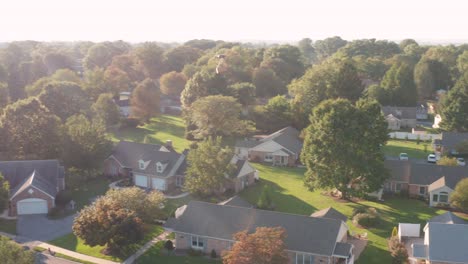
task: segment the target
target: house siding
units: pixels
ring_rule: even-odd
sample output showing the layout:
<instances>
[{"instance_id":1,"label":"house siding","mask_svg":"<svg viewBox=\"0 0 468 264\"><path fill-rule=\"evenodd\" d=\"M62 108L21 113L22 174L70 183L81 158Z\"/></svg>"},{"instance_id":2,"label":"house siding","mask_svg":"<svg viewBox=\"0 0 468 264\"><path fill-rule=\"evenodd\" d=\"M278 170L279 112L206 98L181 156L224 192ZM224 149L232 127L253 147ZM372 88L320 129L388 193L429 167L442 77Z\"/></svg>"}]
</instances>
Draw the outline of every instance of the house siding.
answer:
<instances>
[{"instance_id":1,"label":"house siding","mask_svg":"<svg viewBox=\"0 0 468 264\"><path fill-rule=\"evenodd\" d=\"M14 198L10 200L9 215L10 216L17 216L17 202L26 199L31 198L35 198L42 199L47 201L48 210L52 209L55 205L54 199L49 196L42 191L33 186L32 186L28 188L27 188L22 192L15 196ZM31 195L28 191L29 189L33 189L34 191Z\"/></svg>"},{"instance_id":2,"label":"house siding","mask_svg":"<svg viewBox=\"0 0 468 264\"><path fill-rule=\"evenodd\" d=\"M408 192L410 197L414 197L413 198L422 196L427 197L428 193L428 186L424 185L416 185L410 184L409 187ZM425 192L424 194L420 194L420 187L424 187L425 188Z\"/></svg>"},{"instance_id":3,"label":"house siding","mask_svg":"<svg viewBox=\"0 0 468 264\"><path fill-rule=\"evenodd\" d=\"M255 172L253 172L246 175L245 176L239 177L232 181L232 183L227 185L226 189L232 189L237 193L241 191L247 187L253 185L255 182ZM242 181L246 179L248 184L243 187L242 186Z\"/></svg>"},{"instance_id":4,"label":"house siding","mask_svg":"<svg viewBox=\"0 0 468 264\"><path fill-rule=\"evenodd\" d=\"M249 161L258 162L265 162L265 156L270 153L265 152L250 150L249 153ZM291 166L291 167L296 165L296 161L297 161L296 155L289 155L288 157L288 161L287 166ZM272 157L274 158L278 158L276 161L276 162L280 162L279 161L279 157ZM273 159L272 162L268 162L271 163L273 163Z\"/></svg>"},{"instance_id":5,"label":"house siding","mask_svg":"<svg viewBox=\"0 0 468 264\"><path fill-rule=\"evenodd\" d=\"M106 176L117 177L122 176L126 177L130 176L130 174L129 170L126 169L121 167L121 166L112 156L104 161L104 175ZM118 173L113 173L116 171ZM112 169L115 168L116 168L116 170Z\"/></svg>"}]
</instances>

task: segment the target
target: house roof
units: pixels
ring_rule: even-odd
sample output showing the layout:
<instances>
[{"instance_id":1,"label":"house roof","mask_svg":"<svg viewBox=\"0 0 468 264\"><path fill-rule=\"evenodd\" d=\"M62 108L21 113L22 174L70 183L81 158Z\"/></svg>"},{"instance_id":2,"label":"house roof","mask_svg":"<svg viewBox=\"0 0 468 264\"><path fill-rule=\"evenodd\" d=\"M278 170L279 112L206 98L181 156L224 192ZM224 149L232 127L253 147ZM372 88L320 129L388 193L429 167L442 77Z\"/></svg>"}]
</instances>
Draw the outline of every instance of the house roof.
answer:
<instances>
[{"instance_id":1,"label":"house roof","mask_svg":"<svg viewBox=\"0 0 468 264\"><path fill-rule=\"evenodd\" d=\"M384 117L386 118L384 119L389 120L399 120L397 121L401 120L399 119L392 114L390 114Z\"/></svg>"},{"instance_id":2,"label":"house roof","mask_svg":"<svg viewBox=\"0 0 468 264\"><path fill-rule=\"evenodd\" d=\"M461 166L445 166L429 164L421 164L411 163L411 167L410 178L409 184L422 185L430 185L438 180L444 176L445 176L445 183L449 187L453 189L458 181L468 176L468 168ZM437 185L441 184L443 182L439 182Z\"/></svg>"},{"instance_id":3,"label":"house roof","mask_svg":"<svg viewBox=\"0 0 468 264\"><path fill-rule=\"evenodd\" d=\"M64 169L57 160L33 160L29 161L0 161L0 172L10 184L10 198L22 191L26 188L32 185L54 197L57 193L58 180L64 177Z\"/></svg>"},{"instance_id":4,"label":"house roof","mask_svg":"<svg viewBox=\"0 0 468 264\"><path fill-rule=\"evenodd\" d=\"M257 227L281 227L286 230L287 236L285 240L286 248L290 250L298 251L327 256L332 256L336 245L342 222L334 219L311 217L301 215L289 214L271 211L260 210L242 207L220 205L196 201L190 201L182 215L173 221L169 221L169 227L178 232L229 240L232 240L234 234L240 231L246 230L250 233L253 233Z\"/></svg>"},{"instance_id":5,"label":"house roof","mask_svg":"<svg viewBox=\"0 0 468 264\"><path fill-rule=\"evenodd\" d=\"M251 173L255 172L255 168L253 168L247 160L239 159L237 157L233 157L235 158L232 161L235 165L236 170L234 172L234 177L241 177Z\"/></svg>"},{"instance_id":6,"label":"house roof","mask_svg":"<svg viewBox=\"0 0 468 264\"><path fill-rule=\"evenodd\" d=\"M446 148L450 149L455 149L457 145L466 140L468 140L468 133L447 132L446 132L442 132L442 134L441 139L435 139L434 142L435 144L444 146Z\"/></svg>"},{"instance_id":7,"label":"house roof","mask_svg":"<svg viewBox=\"0 0 468 264\"><path fill-rule=\"evenodd\" d=\"M423 244L413 244L412 246L413 252L413 256L416 258L423 259L427 259L428 257L428 246Z\"/></svg>"},{"instance_id":8,"label":"house roof","mask_svg":"<svg viewBox=\"0 0 468 264\"><path fill-rule=\"evenodd\" d=\"M113 151L112 156L121 163L123 167L132 168L133 172L154 175L161 177L168 177L176 175L184 175L186 166L185 155L177 153L173 148L154 144L147 144L124 141L120 141ZM162 173L157 172L157 163L159 162L167 166ZM139 164L139 160L143 160L147 165L145 169L140 169Z\"/></svg>"},{"instance_id":9,"label":"house roof","mask_svg":"<svg viewBox=\"0 0 468 264\"><path fill-rule=\"evenodd\" d=\"M411 170L411 164L409 161L395 160L385 160L384 163L385 168L389 171L390 175L390 179L394 181L407 182L409 182L410 178Z\"/></svg>"},{"instance_id":10,"label":"house roof","mask_svg":"<svg viewBox=\"0 0 468 264\"><path fill-rule=\"evenodd\" d=\"M391 114L395 117L401 119L416 119L416 107L407 107L389 106L383 106L382 109L383 114L384 112L384 116L387 116Z\"/></svg>"},{"instance_id":11,"label":"house roof","mask_svg":"<svg viewBox=\"0 0 468 264\"><path fill-rule=\"evenodd\" d=\"M221 205L233 206L249 208L253 208L253 205L248 202L240 197L236 195L226 200L219 203Z\"/></svg>"},{"instance_id":12,"label":"house roof","mask_svg":"<svg viewBox=\"0 0 468 264\"><path fill-rule=\"evenodd\" d=\"M281 150L291 154L296 153L294 154L299 154L302 148L302 143L299 137L300 133L298 130L292 127L288 126L271 134L261 138L262 139L248 140L240 140L236 142L235 146L242 148L253 148L258 146L266 142L273 141L282 146Z\"/></svg>"},{"instance_id":13,"label":"house roof","mask_svg":"<svg viewBox=\"0 0 468 264\"><path fill-rule=\"evenodd\" d=\"M331 207L330 207L323 209L316 212L311 215L313 217L317 217L333 219L339 220L345 222L346 222L348 218L346 216L335 209Z\"/></svg>"},{"instance_id":14,"label":"house roof","mask_svg":"<svg viewBox=\"0 0 468 264\"><path fill-rule=\"evenodd\" d=\"M454 213L450 212L446 212L446 213L436 216L427 221L429 223L435 223L454 224L468 224L468 222L461 218L455 215Z\"/></svg>"},{"instance_id":15,"label":"house roof","mask_svg":"<svg viewBox=\"0 0 468 264\"><path fill-rule=\"evenodd\" d=\"M451 263L468 263L468 252L467 248L468 242L468 225L450 224L444 224L431 222L427 224L425 232L429 232L428 237L428 256L430 261L446 262Z\"/></svg>"}]
</instances>

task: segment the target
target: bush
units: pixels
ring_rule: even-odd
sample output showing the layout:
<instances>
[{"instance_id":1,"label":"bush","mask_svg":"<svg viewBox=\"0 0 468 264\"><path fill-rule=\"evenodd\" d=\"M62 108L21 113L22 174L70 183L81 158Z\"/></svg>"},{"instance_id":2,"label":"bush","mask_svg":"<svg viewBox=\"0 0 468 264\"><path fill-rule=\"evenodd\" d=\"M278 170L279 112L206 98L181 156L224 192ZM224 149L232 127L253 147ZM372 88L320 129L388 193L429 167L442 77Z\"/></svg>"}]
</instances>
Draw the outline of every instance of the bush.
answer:
<instances>
[{"instance_id":1,"label":"bush","mask_svg":"<svg viewBox=\"0 0 468 264\"><path fill-rule=\"evenodd\" d=\"M215 250L213 248L210 255L212 259L213 258L217 258L217 254Z\"/></svg>"},{"instance_id":2,"label":"bush","mask_svg":"<svg viewBox=\"0 0 468 264\"><path fill-rule=\"evenodd\" d=\"M358 214L363 213L367 212L366 211L366 208L364 207L356 207L358 208L354 208L352 214L353 217Z\"/></svg>"},{"instance_id":3,"label":"bush","mask_svg":"<svg viewBox=\"0 0 468 264\"><path fill-rule=\"evenodd\" d=\"M393 258L392 263L395 264L400 264L407 263L408 257L408 253L405 246L399 241L398 237L392 237L389 241L389 248L391 255Z\"/></svg>"},{"instance_id":4,"label":"bush","mask_svg":"<svg viewBox=\"0 0 468 264\"><path fill-rule=\"evenodd\" d=\"M61 212L62 214L63 208L61 207L53 207L53 208L49 210L48 215L48 216L53 218L56 217L60 216Z\"/></svg>"},{"instance_id":5,"label":"bush","mask_svg":"<svg viewBox=\"0 0 468 264\"><path fill-rule=\"evenodd\" d=\"M376 209L374 208L369 208L363 212L358 212L355 216L354 214L353 221L354 223L367 228L372 227L373 227L377 224L379 220L379 216Z\"/></svg>"},{"instance_id":6,"label":"bush","mask_svg":"<svg viewBox=\"0 0 468 264\"><path fill-rule=\"evenodd\" d=\"M199 250L196 250L192 248L190 248L187 253L188 253L189 256L202 256L203 254L203 252Z\"/></svg>"},{"instance_id":7,"label":"bush","mask_svg":"<svg viewBox=\"0 0 468 264\"><path fill-rule=\"evenodd\" d=\"M169 251L169 252L174 250L174 246L172 241L171 240L167 240L164 245L164 248Z\"/></svg>"},{"instance_id":8,"label":"bush","mask_svg":"<svg viewBox=\"0 0 468 264\"><path fill-rule=\"evenodd\" d=\"M57 194L56 199L55 201L57 206L61 207L65 207L72 199L72 197L71 193L67 190L62 190L64 191L61 191Z\"/></svg>"},{"instance_id":9,"label":"bush","mask_svg":"<svg viewBox=\"0 0 468 264\"><path fill-rule=\"evenodd\" d=\"M140 120L136 118L131 117L122 120L121 123L120 127L123 128L136 128L139 124L140 126Z\"/></svg>"},{"instance_id":10,"label":"bush","mask_svg":"<svg viewBox=\"0 0 468 264\"><path fill-rule=\"evenodd\" d=\"M274 209L274 205L272 201L271 196L270 187L267 185L265 185L262 190L260 197L257 203L257 206L259 209L272 210Z\"/></svg>"}]
</instances>

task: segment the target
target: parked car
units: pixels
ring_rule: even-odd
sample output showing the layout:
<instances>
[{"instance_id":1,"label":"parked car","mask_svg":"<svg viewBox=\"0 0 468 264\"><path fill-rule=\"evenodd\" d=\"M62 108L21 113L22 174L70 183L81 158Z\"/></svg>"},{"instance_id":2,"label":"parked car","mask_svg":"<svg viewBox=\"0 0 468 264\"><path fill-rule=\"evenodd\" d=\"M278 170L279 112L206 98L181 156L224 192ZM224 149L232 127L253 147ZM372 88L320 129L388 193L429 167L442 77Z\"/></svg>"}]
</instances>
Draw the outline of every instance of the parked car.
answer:
<instances>
[{"instance_id":1,"label":"parked car","mask_svg":"<svg viewBox=\"0 0 468 264\"><path fill-rule=\"evenodd\" d=\"M430 163L435 163L437 162L436 155L434 154L429 154L427 158L427 162Z\"/></svg>"},{"instance_id":2,"label":"parked car","mask_svg":"<svg viewBox=\"0 0 468 264\"><path fill-rule=\"evenodd\" d=\"M466 164L465 160L463 159L465 158L457 158L457 164L460 166L465 166Z\"/></svg>"},{"instance_id":3,"label":"parked car","mask_svg":"<svg viewBox=\"0 0 468 264\"><path fill-rule=\"evenodd\" d=\"M399 155L399 159L402 160L408 160L409 158L407 153L400 153Z\"/></svg>"}]
</instances>

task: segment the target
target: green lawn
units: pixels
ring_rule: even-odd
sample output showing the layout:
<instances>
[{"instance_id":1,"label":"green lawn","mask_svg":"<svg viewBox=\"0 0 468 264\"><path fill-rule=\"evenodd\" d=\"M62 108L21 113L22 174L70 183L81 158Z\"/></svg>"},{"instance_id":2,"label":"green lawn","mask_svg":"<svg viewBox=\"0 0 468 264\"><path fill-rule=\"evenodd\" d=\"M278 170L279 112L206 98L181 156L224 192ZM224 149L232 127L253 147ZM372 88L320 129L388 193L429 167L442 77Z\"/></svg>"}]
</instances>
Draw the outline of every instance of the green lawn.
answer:
<instances>
[{"instance_id":1,"label":"green lawn","mask_svg":"<svg viewBox=\"0 0 468 264\"><path fill-rule=\"evenodd\" d=\"M11 234L16 234L16 225L17 221L15 220L0 219L0 231L3 232Z\"/></svg>"},{"instance_id":2,"label":"green lawn","mask_svg":"<svg viewBox=\"0 0 468 264\"><path fill-rule=\"evenodd\" d=\"M148 124L134 128L117 129L110 134L110 138L114 141L118 141L123 140L137 142L142 142L146 139L148 143L158 144L162 144L166 142L166 140L171 140L176 151L180 152L189 147L190 143L191 142L185 139L185 127L184 120L178 116L162 115L156 118L152 118Z\"/></svg>"},{"instance_id":3,"label":"green lawn","mask_svg":"<svg viewBox=\"0 0 468 264\"><path fill-rule=\"evenodd\" d=\"M432 143L426 142L421 141L418 145L416 141L396 140L389 140L383 148L385 155L398 157L400 153L407 153L410 159L412 158L421 159L426 159L428 155L433 152ZM425 144L428 148L424 152Z\"/></svg>"},{"instance_id":4,"label":"green lawn","mask_svg":"<svg viewBox=\"0 0 468 264\"><path fill-rule=\"evenodd\" d=\"M88 182L80 184L79 187L73 188L69 190L71 194L72 199L76 202L76 209L79 210L86 205L90 204L90 201L98 196L103 195L109 188L109 184L111 183L107 178L103 177L98 177L98 178L91 180Z\"/></svg>"},{"instance_id":5,"label":"green lawn","mask_svg":"<svg viewBox=\"0 0 468 264\"><path fill-rule=\"evenodd\" d=\"M424 224L426 220L437 214L443 213L443 211L434 209L427 206L424 202L417 200L412 200L401 198L391 198L382 203L367 201L356 203L339 200L321 194L321 191L310 192L303 184L303 174L305 170L300 168L281 168L258 164L252 164L259 170L261 181L257 185L250 187L240 195L252 203L255 203L259 197L263 185L267 184L271 186L273 190L272 200L276 206L277 211L299 214L309 215L315 211L331 206L350 217L354 208L362 206L376 207L382 216L382 220L377 227L366 230L355 227L349 219L348 224L355 233L362 233L367 232L369 242L366 249L360 257L358 263L362 264L381 263L391 263L391 257L387 249L387 245L386 238L390 236L393 227L398 225L399 222Z\"/></svg>"},{"instance_id":6,"label":"green lawn","mask_svg":"<svg viewBox=\"0 0 468 264\"><path fill-rule=\"evenodd\" d=\"M115 261L122 261L137 251L140 247L153 238L157 236L163 232L163 228L157 225L154 225L145 227L149 230L145 234L144 239L140 242L136 244L131 245L124 249L122 256L112 256L103 254L104 246L99 246L91 247L84 244L83 240L77 237L72 233L53 240L48 242L48 243L83 254L100 258Z\"/></svg>"},{"instance_id":7,"label":"green lawn","mask_svg":"<svg viewBox=\"0 0 468 264\"><path fill-rule=\"evenodd\" d=\"M211 263L215 264L219 264L222 262L219 260L214 260L204 257L179 256L169 255L167 254L165 249L163 249L164 242L162 241L156 244L151 248L134 263L139 264L151 264L155 263L174 264L206 264Z\"/></svg>"}]
</instances>

